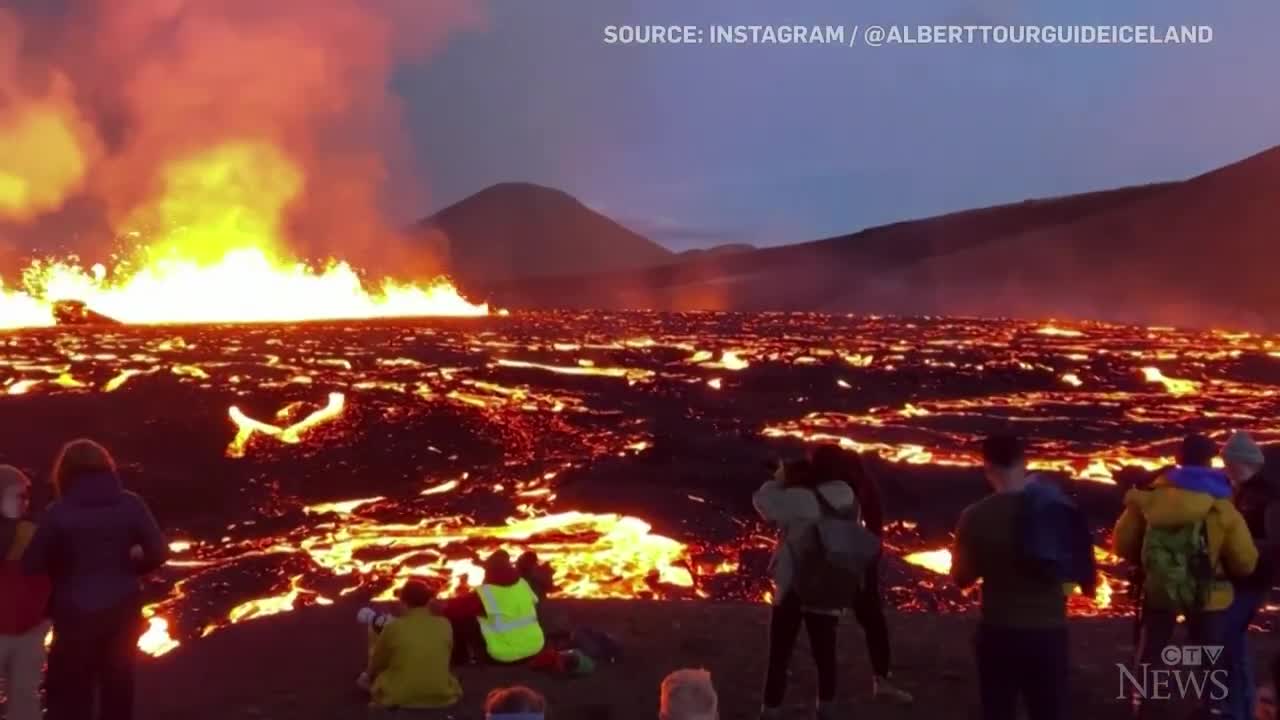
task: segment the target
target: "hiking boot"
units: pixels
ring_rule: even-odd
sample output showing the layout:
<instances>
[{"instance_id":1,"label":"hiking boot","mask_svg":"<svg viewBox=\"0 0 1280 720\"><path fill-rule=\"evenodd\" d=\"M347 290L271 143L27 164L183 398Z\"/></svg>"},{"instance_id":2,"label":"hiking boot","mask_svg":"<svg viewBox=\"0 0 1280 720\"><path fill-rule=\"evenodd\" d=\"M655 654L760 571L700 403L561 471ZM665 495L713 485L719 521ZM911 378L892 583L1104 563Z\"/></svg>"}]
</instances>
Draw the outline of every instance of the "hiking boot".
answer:
<instances>
[{"instance_id":1,"label":"hiking boot","mask_svg":"<svg viewBox=\"0 0 1280 720\"><path fill-rule=\"evenodd\" d=\"M875 677L873 680L873 696L876 701L880 701L903 705L912 704L914 700L913 696L908 692L892 684L887 677Z\"/></svg>"}]
</instances>

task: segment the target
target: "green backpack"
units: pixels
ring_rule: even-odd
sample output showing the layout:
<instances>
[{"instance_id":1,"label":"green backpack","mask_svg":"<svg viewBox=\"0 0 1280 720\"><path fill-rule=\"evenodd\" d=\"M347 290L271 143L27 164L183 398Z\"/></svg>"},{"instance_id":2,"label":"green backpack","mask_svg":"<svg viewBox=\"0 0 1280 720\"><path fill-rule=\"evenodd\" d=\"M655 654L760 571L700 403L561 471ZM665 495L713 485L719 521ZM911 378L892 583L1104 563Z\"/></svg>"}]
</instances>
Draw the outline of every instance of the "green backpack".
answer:
<instances>
[{"instance_id":1,"label":"green backpack","mask_svg":"<svg viewBox=\"0 0 1280 720\"><path fill-rule=\"evenodd\" d=\"M1202 519L1190 524L1172 527L1148 527L1144 537L1142 552L1142 563L1144 575L1144 595L1146 603L1152 607L1186 613L1202 610L1205 606L1212 581L1212 563L1209 552L1205 521Z\"/></svg>"}]
</instances>

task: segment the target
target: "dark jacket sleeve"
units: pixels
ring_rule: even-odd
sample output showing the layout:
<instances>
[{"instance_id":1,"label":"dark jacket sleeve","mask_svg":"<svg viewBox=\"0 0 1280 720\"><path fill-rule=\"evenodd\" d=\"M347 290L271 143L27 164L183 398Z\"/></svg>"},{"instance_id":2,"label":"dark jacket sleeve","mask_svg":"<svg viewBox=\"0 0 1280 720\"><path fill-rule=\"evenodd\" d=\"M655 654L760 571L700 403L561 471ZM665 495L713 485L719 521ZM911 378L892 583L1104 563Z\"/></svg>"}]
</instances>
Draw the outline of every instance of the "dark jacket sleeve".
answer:
<instances>
[{"instance_id":1,"label":"dark jacket sleeve","mask_svg":"<svg viewBox=\"0 0 1280 720\"><path fill-rule=\"evenodd\" d=\"M965 511L961 515L957 527L952 552L952 561L951 574L954 581L960 588L966 588L976 583L981 576L981 572L975 550L969 512Z\"/></svg>"},{"instance_id":2,"label":"dark jacket sleeve","mask_svg":"<svg viewBox=\"0 0 1280 720\"><path fill-rule=\"evenodd\" d=\"M876 481L868 472L852 487L860 507L864 524L869 531L878 536L883 534L884 517L880 491Z\"/></svg>"},{"instance_id":3,"label":"dark jacket sleeve","mask_svg":"<svg viewBox=\"0 0 1280 720\"><path fill-rule=\"evenodd\" d=\"M23 574L47 576L51 575L52 565L51 555L56 542L57 526L57 512L54 507L50 507L36 527L34 534L24 550L21 560Z\"/></svg>"},{"instance_id":4,"label":"dark jacket sleeve","mask_svg":"<svg viewBox=\"0 0 1280 720\"><path fill-rule=\"evenodd\" d=\"M133 528L134 540L142 549L142 559L134 566L139 574L147 574L161 567L168 560L169 552L167 542L148 506L140 497L134 496Z\"/></svg>"}]
</instances>

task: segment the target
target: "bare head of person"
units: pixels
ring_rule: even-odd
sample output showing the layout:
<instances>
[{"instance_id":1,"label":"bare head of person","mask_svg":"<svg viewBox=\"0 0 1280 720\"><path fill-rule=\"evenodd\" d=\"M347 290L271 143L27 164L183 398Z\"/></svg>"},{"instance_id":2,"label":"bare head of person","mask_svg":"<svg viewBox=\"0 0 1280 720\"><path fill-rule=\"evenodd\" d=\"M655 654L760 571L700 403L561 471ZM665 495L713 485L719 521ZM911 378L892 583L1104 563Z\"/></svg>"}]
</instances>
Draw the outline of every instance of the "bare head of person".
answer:
<instances>
[{"instance_id":1,"label":"bare head of person","mask_svg":"<svg viewBox=\"0 0 1280 720\"><path fill-rule=\"evenodd\" d=\"M1178 465L1184 467L1210 467L1214 458L1219 452L1216 444L1210 437L1200 434L1187 435L1182 441L1176 459Z\"/></svg>"},{"instance_id":2,"label":"bare head of person","mask_svg":"<svg viewBox=\"0 0 1280 720\"><path fill-rule=\"evenodd\" d=\"M81 438L69 442L63 446L56 459L53 472L53 482L56 494L60 497L65 495L79 478L91 475L117 475L116 464L109 452L100 444L92 440Z\"/></svg>"},{"instance_id":3,"label":"bare head of person","mask_svg":"<svg viewBox=\"0 0 1280 720\"><path fill-rule=\"evenodd\" d=\"M702 669L682 669L671 673L662 680L661 687L659 716L661 720L718 720L718 698L709 672Z\"/></svg>"},{"instance_id":4,"label":"bare head of person","mask_svg":"<svg viewBox=\"0 0 1280 720\"><path fill-rule=\"evenodd\" d=\"M0 517L10 519L19 519L28 509L30 498L31 482L22 471L12 465L0 465Z\"/></svg>"},{"instance_id":5,"label":"bare head of person","mask_svg":"<svg viewBox=\"0 0 1280 720\"><path fill-rule=\"evenodd\" d=\"M408 579L398 593L398 598L406 609L413 609L427 607L435 598L435 594L428 583L424 579Z\"/></svg>"},{"instance_id":6,"label":"bare head of person","mask_svg":"<svg viewBox=\"0 0 1280 720\"><path fill-rule=\"evenodd\" d=\"M531 720L544 717L546 710L546 699L539 693L525 686L512 686L492 690L486 697L484 708L486 720Z\"/></svg>"},{"instance_id":7,"label":"bare head of person","mask_svg":"<svg viewBox=\"0 0 1280 720\"><path fill-rule=\"evenodd\" d=\"M1021 489L1026 484L1027 463L1025 442L1019 437L1012 434L996 434L985 437L982 444L982 457L985 476L993 489L999 492Z\"/></svg>"}]
</instances>

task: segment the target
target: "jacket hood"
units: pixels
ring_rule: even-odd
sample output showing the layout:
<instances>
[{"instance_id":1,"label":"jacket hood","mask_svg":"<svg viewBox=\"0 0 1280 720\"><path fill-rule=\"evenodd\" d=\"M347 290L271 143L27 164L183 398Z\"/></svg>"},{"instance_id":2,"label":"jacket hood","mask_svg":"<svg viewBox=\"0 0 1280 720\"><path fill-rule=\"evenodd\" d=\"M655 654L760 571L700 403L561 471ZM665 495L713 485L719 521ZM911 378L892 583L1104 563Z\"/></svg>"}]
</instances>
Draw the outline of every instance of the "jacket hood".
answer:
<instances>
[{"instance_id":1,"label":"jacket hood","mask_svg":"<svg viewBox=\"0 0 1280 720\"><path fill-rule=\"evenodd\" d=\"M1125 496L1125 504L1138 510L1151 526L1170 527L1192 523L1204 518L1216 504L1231 507L1229 483L1223 474L1206 468L1178 468L1158 478L1150 490L1129 490ZM1227 495L1220 495L1223 489L1220 485L1225 482Z\"/></svg>"},{"instance_id":2,"label":"jacket hood","mask_svg":"<svg viewBox=\"0 0 1280 720\"><path fill-rule=\"evenodd\" d=\"M123 486L118 476L112 473L103 472L82 475L75 477L64 490L63 500L69 504L79 506L107 506L112 505L120 501L124 494Z\"/></svg>"},{"instance_id":3,"label":"jacket hood","mask_svg":"<svg viewBox=\"0 0 1280 720\"><path fill-rule=\"evenodd\" d=\"M1200 467L1178 467L1169 471L1165 476L1168 483L1173 486L1194 492L1204 493L1219 499L1229 498L1231 494L1231 484L1229 478L1221 471L1210 468Z\"/></svg>"}]
</instances>

